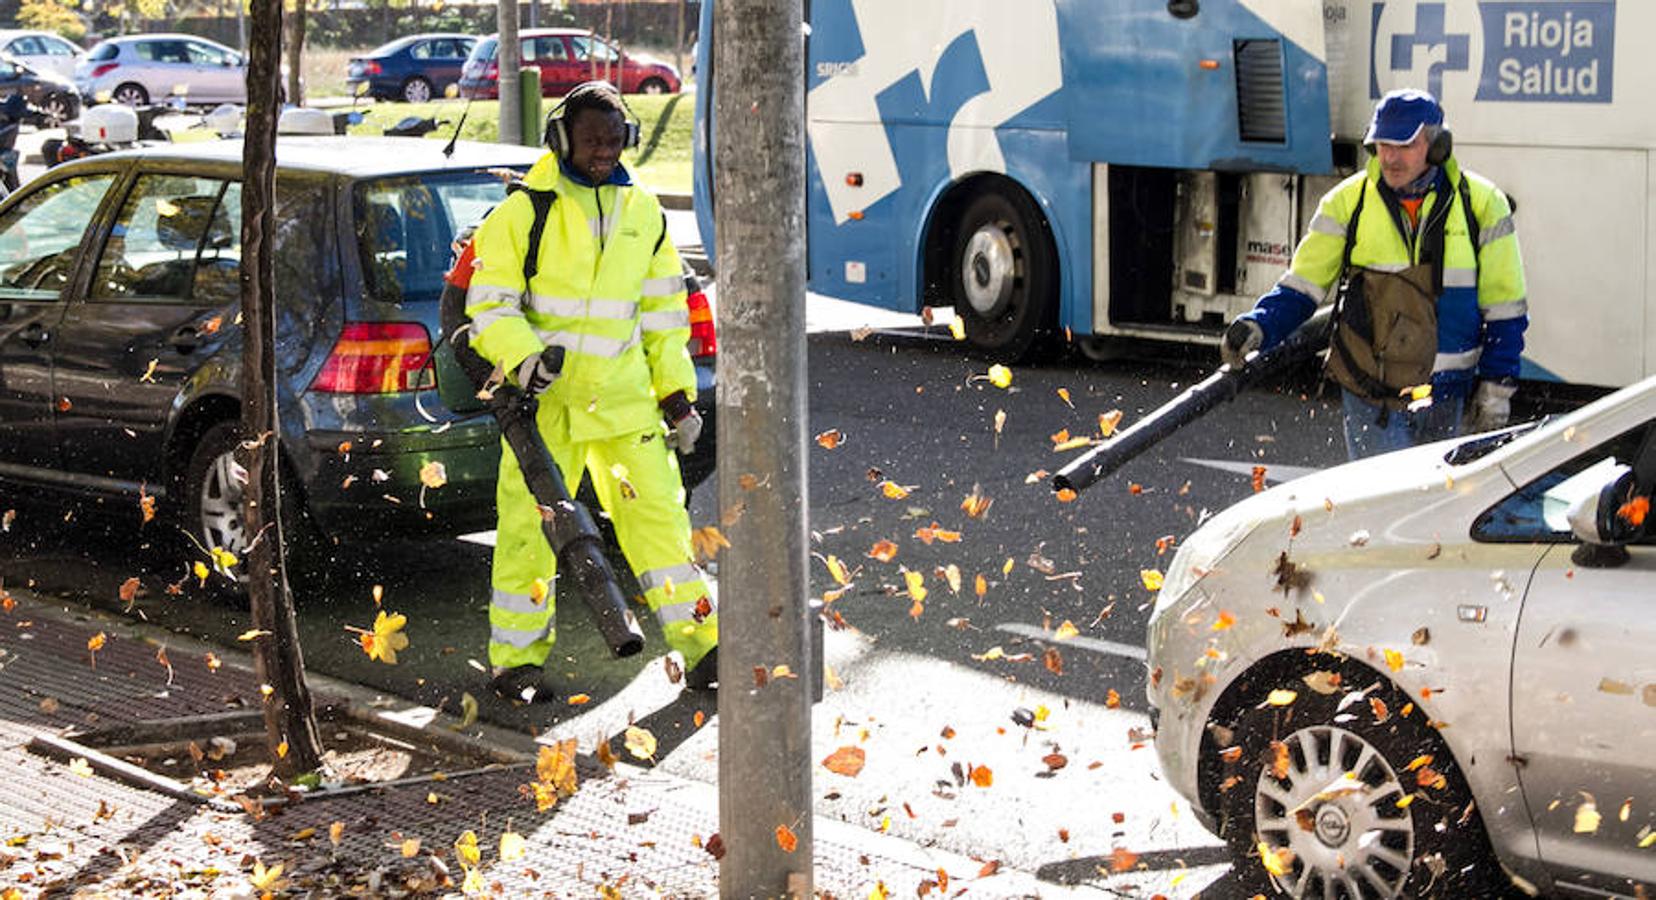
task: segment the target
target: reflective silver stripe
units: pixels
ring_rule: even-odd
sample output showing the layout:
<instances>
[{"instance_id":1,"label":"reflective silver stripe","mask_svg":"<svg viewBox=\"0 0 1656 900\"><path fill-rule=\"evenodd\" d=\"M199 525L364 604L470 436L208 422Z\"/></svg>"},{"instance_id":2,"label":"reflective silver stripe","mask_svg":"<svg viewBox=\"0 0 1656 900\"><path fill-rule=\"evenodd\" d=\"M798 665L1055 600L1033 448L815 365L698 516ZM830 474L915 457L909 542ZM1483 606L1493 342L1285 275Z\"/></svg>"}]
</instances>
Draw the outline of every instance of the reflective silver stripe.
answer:
<instances>
[{"instance_id":1,"label":"reflective silver stripe","mask_svg":"<svg viewBox=\"0 0 1656 900\"><path fill-rule=\"evenodd\" d=\"M523 318L523 312L515 307L502 306L487 309L478 313L472 320L472 334L477 334L496 322L509 318Z\"/></svg>"},{"instance_id":2,"label":"reflective silver stripe","mask_svg":"<svg viewBox=\"0 0 1656 900\"><path fill-rule=\"evenodd\" d=\"M1519 299L1514 301L1505 302L1481 308L1482 317L1486 321L1498 321L1516 318L1527 315L1527 299Z\"/></svg>"},{"instance_id":3,"label":"reflective silver stripe","mask_svg":"<svg viewBox=\"0 0 1656 900\"><path fill-rule=\"evenodd\" d=\"M637 315L638 303L630 301L597 298L591 299L560 297L536 294L530 297L530 308L541 314L571 318L581 318L631 320Z\"/></svg>"},{"instance_id":4,"label":"reflective silver stripe","mask_svg":"<svg viewBox=\"0 0 1656 900\"><path fill-rule=\"evenodd\" d=\"M693 602L679 602L668 604L664 604L656 610L656 615L660 624L665 628L672 625L682 623L696 623L696 618L695 614L700 600ZM707 616L717 615L717 604L712 596L708 594L707 599L711 609Z\"/></svg>"},{"instance_id":5,"label":"reflective silver stripe","mask_svg":"<svg viewBox=\"0 0 1656 900\"><path fill-rule=\"evenodd\" d=\"M491 595L491 607L512 613L539 613L546 612L548 608L545 601L537 605L529 594L507 592L495 588Z\"/></svg>"},{"instance_id":6,"label":"reflective silver stripe","mask_svg":"<svg viewBox=\"0 0 1656 900\"><path fill-rule=\"evenodd\" d=\"M1477 270L1473 268L1444 268L1444 287L1477 287Z\"/></svg>"},{"instance_id":7,"label":"reflective silver stripe","mask_svg":"<svg viewBox=\"0 0 1656 900\"><path fill-rule=\"evenodd\" d=\"M1474 348L1460 353L1438 353L1435 358L1433 372L1466 370L1475 366L1481 355L1481 348Z\"/></svg>"},{"instance_id":8,"label":"reflective silver stripe","mask_svg":"<svg viewBox=\"0 0 1656 900\"><path fill-rule=\"evenodd\" d=\"M1343 238L1346 234L1346 227L1332 217L1325 214L1317 214L1309 225L1311 231Z\"/></svg>"},{"instance_id":9,"label":"reflective silver stripe","mask_svg":"<svg viewBox=\"0 0 1656 900\"><path fill-rule=\"evenodd\" d=\"M612 235L619 219L619 209L622 197L622 191L618 188L614 192L611 211L607 217L589 218L588 223L590 232L595 238L606 239ZM600 221L603 227L600 233Z\"/></svg>"},{"instance_id":10,"label":"reflective silver stripe","mask_svg":"<svg viewBox=\"0 0 1656 900\"><path fill-rule=\"evenodd\" d=\"M701 582L702 574L694 565L687 563L646 571L638 576L639 584L647 591L666 587L670 580L676 587L695 582Z\"/></svg>"},{"instance_id":11,"label":"reflective silver stripe","mask_svg":"<svg viewBox=\"0 0 1656 900\"><path fill-rule=\"evenodd\" d=\"M573 332L536 329L536 333L545 345L562 347L569 351L607 358L619 358L637 342L638 329L635 325L633 338L625 341L594 335Z\"/></svg>"},{"instance_id":12,"label":"reflective silver stripe","mask_svg":"<svg viewBox=\"0 0 1656 900\"><path fill-rule=\"evenodd\" d=\"M1361 266L1363 268L1378 272L1393 273L1401 272L1411 267L1411 265L1406 263L1374 263Z\"/></svg>"},{"instance_id":13,"label":"reflective silver stripe","mask_svg":"<svg viewBox=\"0 0 1656 900\"><path fill-rule=\"evenodd\" d=\"M521 649L526 648L537 641L544 639L551 633L550 627L528 631L508 629L497 626L491 626L490 643L505 644Z\"/></svg>"},{"instance_id":14,"label":"reflective silver stripe","mask_svg":"<svg viewBox=\"0 0 1656 900\"><path fill-rule=\"evenodd\" d=\"M647 279L643 281L641 293L645 296L669 296L685 290L685 282L682 276Z\"/></svg>"},{"instance_id":15,"label":"reflective silver stripe","mask_svg":"<svg viewBox=\"0 0 1656 900\"><path fill-rule=\"evenodd\" d=\"M645 332L657 332L678 329L686 329L690 327L689 313L687 309L644 313L640 318L641 329Z\"/></svg>"},{"instance_id":16,"label":"reflective silver stripe","mask_svg":"<svg viewBox=\"0 0 1656 900\"><path fill-rule=\"evenodd\" d=\"M515 307L522 304L523 291L497 285L473 284L468 289L466 296L466 303L468 307L485 303L504 303Z\"/></svg>"},{"instance_id":17,"label":"reflective silver stripe","mask_svg":"<svg viewBox=\"0 0 1656 900\"><path fill-rule=\"evenodd\" d=\"M1501 238L1515 233L1515 223L1510 215L1481 230L1479 242L1481 247Z\"/></svg>"},{"instance_id":18,"label":"reflective silver stripe","mask_svg":"<svg viewBox=\"0 0 1656 900\"><path fill-rule=\"evenodd\" d=\"M1290 271L1284 273L1278 281L1278 285L1294 290L1306 295L1320 304L1326 296L1326 290L1303 277Z\"/></svg>"}]
</instances>

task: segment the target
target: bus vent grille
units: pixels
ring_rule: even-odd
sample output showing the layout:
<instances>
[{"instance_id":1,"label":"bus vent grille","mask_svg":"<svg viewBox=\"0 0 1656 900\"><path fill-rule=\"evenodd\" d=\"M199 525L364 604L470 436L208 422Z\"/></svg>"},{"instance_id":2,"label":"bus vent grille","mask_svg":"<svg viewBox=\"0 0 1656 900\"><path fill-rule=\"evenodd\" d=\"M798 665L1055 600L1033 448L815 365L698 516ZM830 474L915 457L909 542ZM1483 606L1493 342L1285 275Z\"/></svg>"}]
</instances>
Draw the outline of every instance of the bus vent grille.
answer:
<instances>
[{"instance_id":1,"label":"bus vent grille","mask_svg":"<svg viewBox=\"0 0 1656 900\"><path fill-rule=\"evenodd\" d=\"M1286 143L1286 114L1284 94L1283 56L1280 40L1266 40L1239 40L1234 42L1234 52L1238 103L1240 139L1244 141Z\"/></svg>"}]
</instances>

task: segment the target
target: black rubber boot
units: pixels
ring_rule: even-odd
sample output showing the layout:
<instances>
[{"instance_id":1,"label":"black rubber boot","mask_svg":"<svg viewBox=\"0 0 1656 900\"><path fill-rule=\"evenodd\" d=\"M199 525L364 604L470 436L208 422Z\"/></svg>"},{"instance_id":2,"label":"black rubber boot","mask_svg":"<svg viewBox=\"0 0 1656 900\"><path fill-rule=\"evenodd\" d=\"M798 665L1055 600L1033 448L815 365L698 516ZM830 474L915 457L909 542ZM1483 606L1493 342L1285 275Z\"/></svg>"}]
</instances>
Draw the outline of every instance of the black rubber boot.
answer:
<instances>
[{"instance_id":1,"label":"black rubber boot","mask_svg":"<svg viewBox=\"0 0 1656 900\"><path fill-rule=\"evenodd\" d=\"M553 693L542 684L543 670L540 666L525 665L506 669L495 674L491 680L490 687L497 696L510 701L524 703L547 702L553 698Z\"/></svg>"},{"instance_id":2,"label":"black rubber boot","mask_svg":"<svg viewBox=\"0 0 1656 900\"><path fill-rule=\"evenodd\" d=\"M716 646L706 654L685 676L685 684L688 689L697 690L716 690L718 683L718 650Z\"/></svg>"}]
</instances>

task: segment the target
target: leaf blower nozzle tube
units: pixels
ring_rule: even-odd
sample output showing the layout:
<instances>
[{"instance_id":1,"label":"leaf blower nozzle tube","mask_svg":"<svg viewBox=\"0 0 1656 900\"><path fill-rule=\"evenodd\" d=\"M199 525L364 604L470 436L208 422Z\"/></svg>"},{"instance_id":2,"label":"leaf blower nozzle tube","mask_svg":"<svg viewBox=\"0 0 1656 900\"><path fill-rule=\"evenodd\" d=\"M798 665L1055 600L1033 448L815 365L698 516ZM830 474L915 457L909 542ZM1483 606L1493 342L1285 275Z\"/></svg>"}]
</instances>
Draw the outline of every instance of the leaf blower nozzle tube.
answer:
<instances>
[{"instance_id":1,"label":"leaf blower nozzle tube","mask_svg":"<svg viewBox=\"0 0 1656 900\"><path fill-rule=\"evenodd\" d=\"M585 603L606 643L616 657L627 657L643 651L644 636L604 552L604 542L588 509L571 498L563 477L535 424L537 401L510 384L500 384L480 402L495 418L518 463L528 490L542 511L542 529L557 558L560 578ZM495 369L469 346L469 318L464 314L465 296L472 268L472 249L467 246L446 279L440 302L441 329L455 361L480 395ZM542 355L553 372L561 368L563 348L549 346Z\"/></svg>"}]
</instances>

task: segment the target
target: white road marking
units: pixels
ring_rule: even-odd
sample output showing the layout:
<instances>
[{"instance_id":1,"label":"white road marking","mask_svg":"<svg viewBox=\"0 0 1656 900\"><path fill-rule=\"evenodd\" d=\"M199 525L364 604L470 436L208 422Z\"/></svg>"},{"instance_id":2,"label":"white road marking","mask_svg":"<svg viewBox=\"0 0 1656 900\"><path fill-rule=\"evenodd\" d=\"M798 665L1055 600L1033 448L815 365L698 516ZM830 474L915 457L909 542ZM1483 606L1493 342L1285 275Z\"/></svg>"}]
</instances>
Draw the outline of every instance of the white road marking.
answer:
<instances>
[{"instance_id":1,"label":"white road marking","mask_svg":"<svg viewBox=\"0 0 1656 900\"><path fill-rule=\"evenodd\" d=\"M1180 462L1206 467L1231 473L1250 475L1256 465L1261 464L1256 462L1218 460L1195 458L1179 458ZM1265 480L1270 483L1282 483L1320 472L1321 468L1270 464L1266 468Z\"/></svg>"},{"instance_id":2,"label":"white road marking","mask_svg":"<svg viewBox=\"0 0 1656 900\"><path fill-rule=\"evenodd\" d=\"M1054 640L1052 632L1034 625L1019 623L1005 623L995 626L996 630L1061 644L1067 647L1074 647L1106 655L1120 656L1147 662L1147 650L1139 646L1081 636L1071 637L1060 642Z\"/></svg>"}]
</instances>

